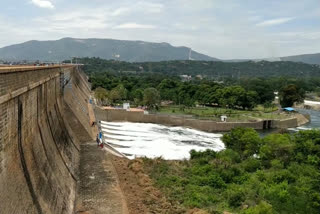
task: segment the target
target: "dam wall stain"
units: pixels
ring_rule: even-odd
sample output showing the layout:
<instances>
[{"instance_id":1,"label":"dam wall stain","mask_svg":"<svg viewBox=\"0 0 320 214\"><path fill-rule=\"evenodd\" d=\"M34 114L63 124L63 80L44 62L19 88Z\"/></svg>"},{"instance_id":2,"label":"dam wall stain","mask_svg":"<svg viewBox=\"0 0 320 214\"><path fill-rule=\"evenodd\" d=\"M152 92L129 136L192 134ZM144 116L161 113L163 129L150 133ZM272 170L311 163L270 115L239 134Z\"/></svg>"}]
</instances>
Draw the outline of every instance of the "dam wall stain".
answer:
<instances>
[{"instance_id":1,"label":"dam wall stain","mask_svg":"<svg viewBox=\"0 0 320 214\"><path fill-rule=\"evenodd\" d=\"M87 82L86 76L75 66L55 66L51 67L41 67L14 69L0 69L0 187L1 191L0 198L0 213L72 213L74 209L78 177L80 143L84 140L92 138L90 130L87 105L90 94L90 87ZM81 132L83 137L80 141L77 136L77 132ZM70 124L77 124L76 130Z\"/></svg>"}]
</instances>

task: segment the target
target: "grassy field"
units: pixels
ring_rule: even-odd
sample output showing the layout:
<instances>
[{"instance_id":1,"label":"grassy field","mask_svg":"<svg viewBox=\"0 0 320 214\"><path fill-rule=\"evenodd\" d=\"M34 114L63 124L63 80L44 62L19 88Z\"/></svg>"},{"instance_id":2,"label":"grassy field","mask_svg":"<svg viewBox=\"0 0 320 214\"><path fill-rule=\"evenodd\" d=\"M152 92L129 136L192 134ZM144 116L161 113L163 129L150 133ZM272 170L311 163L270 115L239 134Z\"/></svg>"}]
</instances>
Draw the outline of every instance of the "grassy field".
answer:
<instances>
[{"instance_id":1,"label":"grassy field","mask_svg":"<svg viewBox=\"0 0 320 214\"><path fill-rule=\"evenodd\" d=\"M215 107L193 107L189 108L176 106L167 106L165 107L161 107L159 111L160 113L167 114L190 116L197 118L205 119L209 119L213 120L220 121L220 116L225 114L228 118L227 121L251 121L261 119L283 119L288 118L293 116L289 114L278 113L276 108L266 108L266 109L261 106L256 107L253 111L243 110L238 110L230 109Z\"/></svg>"}]
</instances>

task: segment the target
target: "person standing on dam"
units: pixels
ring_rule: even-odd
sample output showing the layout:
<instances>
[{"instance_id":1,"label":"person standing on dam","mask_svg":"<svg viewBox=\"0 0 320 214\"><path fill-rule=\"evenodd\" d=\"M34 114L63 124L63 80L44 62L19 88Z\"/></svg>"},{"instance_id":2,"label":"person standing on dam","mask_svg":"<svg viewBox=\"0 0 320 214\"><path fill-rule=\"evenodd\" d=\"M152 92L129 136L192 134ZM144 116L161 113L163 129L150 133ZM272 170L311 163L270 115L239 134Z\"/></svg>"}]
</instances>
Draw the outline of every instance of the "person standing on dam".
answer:
<instances>
[{"instance_id":1,"label":"person standing on dam","mask_svg":"<svg viewBox=\"0 0 320 214\"><path fill-rule=\"evenodd\" d=\"M104 145L103 146L102 133L100 130L98 135L97 133L96 139L98 148L100 146L102 149Z\"/></svg>"},{"instance_id":2,"label":"person standing on dam","mask_svg":"<svg viewBox=\"0 0 320 214\"><path fill-rule=\"evenodd\" d=\"M99 135L97 133L96 138L97 146L99 147L100 142L99 137Z\"/></svg>"}]
</instances>

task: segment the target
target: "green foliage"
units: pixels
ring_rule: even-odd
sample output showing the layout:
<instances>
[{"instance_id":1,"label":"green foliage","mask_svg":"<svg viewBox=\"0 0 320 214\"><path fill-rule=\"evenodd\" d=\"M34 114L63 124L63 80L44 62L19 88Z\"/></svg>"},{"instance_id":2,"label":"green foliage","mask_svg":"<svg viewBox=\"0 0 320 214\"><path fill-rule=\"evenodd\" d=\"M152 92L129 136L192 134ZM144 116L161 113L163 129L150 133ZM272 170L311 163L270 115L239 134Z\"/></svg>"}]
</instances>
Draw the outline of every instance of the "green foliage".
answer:
<instances>
[{"instance_id":1,"label":"green foliage","mask_svg":"<svg viewBox=\"0 0 320 214\"><path fill-rule=\"evenodd\" d=\"M158 91L156 90L158 89L152 88L148 88L144 90L144 94L143 99L144 104L150 108L153 108L157 106L158 104L159 106L160 100L160 95Z\"/></svg>"},{"instance_id":2,"label":"green foliage","mask_svg":"<svg viewBox=\"0 0 320 214\"><path fill-rule=\"evenodd\" d=\"M320 206L320 195L319 191L320 183L319 159L320 131L313 130L309 131L301 131L293 135L283 134L272 134L261 139L253 129L236 128L222 137L228 149L218 152L207 150L202 152L190 151L190 160L178 161L172 161L144 159L145 168L160 189L167 195L170 200L176 201L187 208L201 208L213 213L221 213L225 211L242 214L305 213L318 213Z\"/></svg>"},{"instance_id":3,"label":"green foliage","mask_svg":"<svg viewBox=\"0 0 320 214\"><path fill-rule=\"evenodd\" d=\"M97 89L96 88L94 92L95 98L99 101L97 102L103 103L108 97L108 91L106 89L99 87Z\"/></svg>"},{"instance_id":4,"label":"green foliage","mask_svg":"<svg viewBox=\"0 0 320 214\"><path fill-rule=\"evenodd\" d=\"M244 157L252 156L252 155L257 153L261 143L261 140L258 133L253 129L251 128L235 128L232 132L225 134L222 139L226 146L231 149L234 150Z\"/></svg>"},{"instance_id":5,"label":"green foliage","mask_svg":"<svg viewBox=\"0 0 320 214\"><path fill-rule=\"evenodd\" d=\"M192 107L196 103L204 105L217 105L234 109L253 109L258 103L258 96L256 92L246 90L240 86L228 86L228 87L212 82L214 81L192 82L183 82L174 78L169 80L162 76L147 74L130 76L120 76L109 73L92 73L90 79L93 88L102 87L110 91L109 97L112 102L120 102L127 99L137 104L143 104L143 91L149 88L154 88L158 90L162 100L175 102L173 103L188 107Z\"/></svg>"},{"instance_id":6,"label":"green foliage","mask_svg":"<svg viewBox=\"0 0 320 214\"><path fill-rule=\"evenodd\" d=\"M248 90L253 91L255 91L257 94L257 102L261 104L267 103L271 103L274 99L275 98L274 91L275 90L272 85L271 81L267 81L264 79L255 78L251 79L246 79L241 82L241 85Z\"/></svg>"},{"instance_id":7,"label":"green foliage","mask_svg":"<svg viewBox=\"0 0 320 214\"><path fill-rule=\"evenodd\" d=\"M241 214L274 214L274 212L272 208L272 207L273 206L265 201L261 201L258 205L254 207L250 207L249 209L241 212Z\"/></svg>"},{"instance_id":8,"label":"green foliage","mask_svg":"<svg viewBox=\"0 0 320 214\"><path fill-rule=\"evenodd\" d=\"M271 160L275 159L280 160L283 164L288 164L294 156L293 155L294 149L296 145L295 144L291 139L291 137L287 134L272 134L274 135L269 135L264 138L262 142L262 146L260 148L260 152L259 152L261 160L267 162L268 164Z\"/></svg>"},{"instance_id":9,"label":"green foliage","mask_svg":"<svg viewBox=\"0 0 320 214\"><path fill-rule=\"evenodd\" d=\"M281 107L289 107L293 106L295 102L300 103L304 101L305 93L303 89L297 87L296 85L291 84L282 88L279 95Z\"/></svg>"},{"instance_id":10,"label":"green foliage","mask_svg":"<svg viewBox=\"0 0 320 214\"><path fill-rule=\"evenodd\" d=\"M249 61L241 62L203 61L187 61L183 60L177 61L147 62L138 62L132 63L120 61L109 60L105 60L97 58L83 58L78 60L79 62L85 64L84 68L87 73L97 72L95 71L103 72L107 70L125 73L125 71L140 72L147 72L160 73L167 76L190 75L194 76L199 75L206 76L211 79L222 80L226 81L228 78L233 79L238 78L238 74L241 73L241 79L250 78L262 78L279 77L280 73L282 76L298 78L307 76L312 77L319 77L320 69L318 66L301 63L289 62L282 61L276 62L258 61L260 62Z\"/></svg>"},{"instance_id":11,"label":"green foliage","mask_svg":"<svg viewBox=\"0 0 320 214\"><path fill-rule=\"evenodd\" d=\"M320 85L320 67L301 63L285 62L238 62L234 63L228 62L175 61L133 63L110 60L105 60L97 58L82 58L77 61L84 64L83 69L90 77L93 89L100 86L110 91L120 83L129 91L139 88L143 90L149 87L153 87L158 89L163 100L171 100L177 103L183 104L183 99L179 99L180 95L191 98L185 104L190 105L197 101L202 104L217 103L217 96L213 94L220 87L216 82L221 82L227 86L234 85L239 85L247 91L255 91L258 96L254 99L256 103L263 104L267 102L271 103L274 99L274 91L280 91L285 86L293 84L305 91L319 91ZM199 74L205 77L205 81L194 78L193 82L199 87L192 95L192 91L181 88L181 82L179 76L184 74L191 75L194 77ZM241 75L240 80L236 78L239 71ZM183 91L182 95L178 90Z\"/></svg>"}]
</instances>

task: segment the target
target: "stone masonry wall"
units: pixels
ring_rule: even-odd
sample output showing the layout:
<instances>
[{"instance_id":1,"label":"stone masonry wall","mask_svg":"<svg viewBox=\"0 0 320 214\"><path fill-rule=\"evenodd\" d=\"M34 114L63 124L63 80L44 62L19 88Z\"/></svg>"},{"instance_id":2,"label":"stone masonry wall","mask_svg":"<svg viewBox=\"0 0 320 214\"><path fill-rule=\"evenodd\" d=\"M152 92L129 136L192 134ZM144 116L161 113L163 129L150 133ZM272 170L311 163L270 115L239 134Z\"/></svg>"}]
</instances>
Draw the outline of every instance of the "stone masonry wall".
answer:
<instances>
[{"instance_id":1,"label":"stone masonry wall","mask_svg":"<svg viewBox=\"0 0 320 214\"><path fill-rule=\"evenodd\" d=\"M65 87L64 83L64 73L69 73L72 79L81 79L77 86L85 85L85 81L75 67L71 66L62 67L38 67L33 69L19 70L0 70L0 193L0 213L72 213L74 209L75 196L78 177L79 151L79 141L65 118L65 105L75 114L81 118L72 118L87 127L89 123L84 105L82 111L78 111L75 102L67 104L69 100L63 96ZM75 90L80 103L86 102L89 96L89 90L83 91Z\"/></svg>"}]
</instances>

